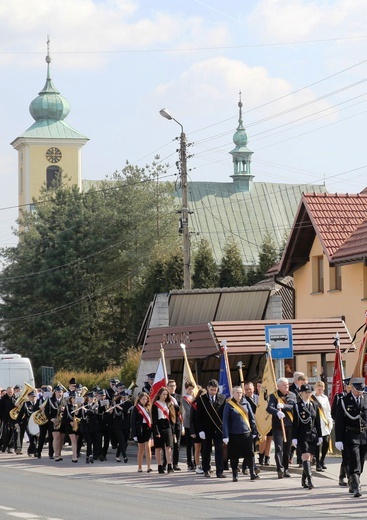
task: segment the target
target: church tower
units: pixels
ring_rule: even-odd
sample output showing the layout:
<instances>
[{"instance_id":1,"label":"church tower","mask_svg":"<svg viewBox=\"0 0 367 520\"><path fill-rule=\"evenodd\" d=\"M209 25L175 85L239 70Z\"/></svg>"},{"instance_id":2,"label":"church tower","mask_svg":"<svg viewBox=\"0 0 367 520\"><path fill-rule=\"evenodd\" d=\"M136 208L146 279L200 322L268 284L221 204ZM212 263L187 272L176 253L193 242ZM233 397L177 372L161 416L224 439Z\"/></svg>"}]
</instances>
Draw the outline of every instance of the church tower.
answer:
<instances>
[{"instance_id":1,"label":"church tower","mask_svg":"<svg viewBox=\"0 0 367 520\"><path fill-rule=\"evenodd\" d=\"M254 153L247 148L248 137L245 129L243 125L242 114L242 110L241 91L238 105L239 109L239 124L233 137L233 141L236 146L233 150L229 152L233 158L233 162L234 174L231 176L236 186L236 191L246 192L250 191L252 181L254 177L251 173L251 156Z\"/></svg>"},{"instance_id":2,"label":"church tower","mask_svg":"<svg viewBox=\"0 0 367 520\"><path fill-rule=\"evenodd\" d=\"M71 127L65 120L70 110L70 104L60 93L53 84L51 77L50 65L51 61L48 38L46 59L47 67L47 75L45 85L36 98L30 104L29 111L35 121L32 126L10 144L18 151L18 197L20 209L32 210L33 198L39 198L41 187L45 185L49 188L60 182L66 182L71 185L76 185L82 190L81 161L81 149L89 139Z\"/></svg>"}]
</instances>

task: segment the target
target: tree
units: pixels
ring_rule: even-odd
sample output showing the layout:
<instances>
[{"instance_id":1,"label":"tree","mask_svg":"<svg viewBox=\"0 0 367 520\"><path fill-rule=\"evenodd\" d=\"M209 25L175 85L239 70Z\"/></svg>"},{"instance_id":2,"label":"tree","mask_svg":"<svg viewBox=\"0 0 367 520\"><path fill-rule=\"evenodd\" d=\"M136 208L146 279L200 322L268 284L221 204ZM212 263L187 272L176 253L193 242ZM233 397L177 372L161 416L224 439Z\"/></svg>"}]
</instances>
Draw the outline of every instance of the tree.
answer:
<instances>
[{"instance_id":1,"label":"tree","mask_svg":"<svg viewBox=\"0 0 367 520\"><path fill-rule=\"evenodd\" d=\"M219 283L220 287L233 287L245 285L245 280L246 278L244 264L243 264L239 248L234 240L229 240L225 246L219 272Z\"/></svg>"},{"instance_id":2,"label":"tree","mask_svg":"<svg viewBox=\"0 0 367 520\"><path fill-rule=\"evenodd\" d=\"M192 276L192 280L193 288L213 288L218 286L218 269L214 257L213 252L207 239L202 239L200 242L194 257L194 270Z\"/></svg>"},{"instance_id":3,"label":"tree","mask_svg":"<svg viewBox=\"0 0 367 520\"><path fill-rule=\"evenodd\" d=\"M116 172L110 180L101 183L98 190L93 188L81 194L77 187L56 186L42 192L39 200L33 201L36 211L23 214L20 220L19 241L18 246L2 250L3 270L0 274L0 293L3 303L0 307L0 316L3 326L0 332L0 339L5 348L30 357L36 369L43 365L54 366L55 370L76 368L99 371L109 366L120 365L125 350L135 343L137 325L134 299L152 252L158 243L169 247L177 233L177 218L172 194L173 186L169 183L156 183L157 177L164 169L154 163L147 168L138 168L128 164L120 173Z\"/></svg>"},{"instance_id":4,"label":"tree","mask_svg":"<svg viewBox=\"0 0 367 520\"><path fill-rule=\"evenodd\" d=\"M275 242L271 235L267 232L264 236L262 241L261 248L259 254L259 265L256 267L255 265L250 267L247 272L247 282L249 286L253 285L266 278L266 273L268 270L270 268L279 261L279 253L276 246Z\"/></svg>"}]
</instances>

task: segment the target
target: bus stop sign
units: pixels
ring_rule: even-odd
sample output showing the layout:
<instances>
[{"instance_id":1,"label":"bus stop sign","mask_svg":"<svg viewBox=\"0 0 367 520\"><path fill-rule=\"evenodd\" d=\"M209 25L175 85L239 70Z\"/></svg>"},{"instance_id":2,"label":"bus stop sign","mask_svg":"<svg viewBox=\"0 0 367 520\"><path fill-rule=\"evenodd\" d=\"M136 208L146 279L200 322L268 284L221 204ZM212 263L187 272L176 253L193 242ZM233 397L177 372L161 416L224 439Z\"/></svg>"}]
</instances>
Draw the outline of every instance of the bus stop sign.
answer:
<instances>
[{"instance_id":1,"label":"bus stop sign","mask_svg":"<svg viewBox=\"0 0 367 520\"><path fill-rule=\"evenodd\" d=\"M288 359L293 358L293 348L292 329L292 325L288 324L284 324L280 325L265 325L265 337L266 343L270 344L271 348L271 354L273 359Z\"/></svg>"}]
</instances>

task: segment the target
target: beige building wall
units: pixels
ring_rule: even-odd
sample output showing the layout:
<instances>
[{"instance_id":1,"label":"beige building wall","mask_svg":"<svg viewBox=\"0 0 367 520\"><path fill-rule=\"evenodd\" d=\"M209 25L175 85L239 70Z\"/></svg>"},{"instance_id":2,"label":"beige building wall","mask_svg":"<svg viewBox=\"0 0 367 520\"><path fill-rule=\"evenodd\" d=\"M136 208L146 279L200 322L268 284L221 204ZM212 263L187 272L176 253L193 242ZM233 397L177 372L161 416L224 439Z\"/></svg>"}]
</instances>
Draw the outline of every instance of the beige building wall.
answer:
<instances>
[{"instance_id":1,"label":"beige building wall","mask_svg":"<svg viewBox=\"0 0 367 520\"><path fill-rule=\"evenodd\" d=\"M87 141L80 139L48 140L34 139L34 140L19 138L13 144L14 148L18 151L18 188L19 204L22 209L31 204L33 198L39 198L40 191L42 187L46 182L46 174L48 166L57 166L61 169L62 175L68 178L63 181L70 185L77 185L81 191L82 187L81 164L81 148ZM50 148L57 148L62 154L61 158L58 162L52 163L47 159L46 154Z\"/></svg>"},{"instance_id":2,"label":"beige building wall","mask_svg":"<svg viewBox=\"0 0 367 520\"><path fill-rule=\"evenodd\" d=\"M334 273L335 269L331 268L323 251L319 238L316 236L310 255L309 262L294 272L294 281L296 292L296 318L309 318L344 317L346 325L352 337L356 331L364 322L367 305L367 267L361 263L341 266L341 290L333 288ZM298 356L297 361L297 369L306 373L309 377L314 371L316 379L322 373L321 356L315 356L313 360L308 356ZM355 342L357 349L355 353L350 352L342 357L345 364L345 376L351 376L357 359L357 354L364 331L360 331ZM321 256L323 260L323 282L324 288L323 292L317 292L317 268L319 264L317 260ZM334 359L334 355L327 355L327 362L332 363Z\"/></svg>"}]
</instances>

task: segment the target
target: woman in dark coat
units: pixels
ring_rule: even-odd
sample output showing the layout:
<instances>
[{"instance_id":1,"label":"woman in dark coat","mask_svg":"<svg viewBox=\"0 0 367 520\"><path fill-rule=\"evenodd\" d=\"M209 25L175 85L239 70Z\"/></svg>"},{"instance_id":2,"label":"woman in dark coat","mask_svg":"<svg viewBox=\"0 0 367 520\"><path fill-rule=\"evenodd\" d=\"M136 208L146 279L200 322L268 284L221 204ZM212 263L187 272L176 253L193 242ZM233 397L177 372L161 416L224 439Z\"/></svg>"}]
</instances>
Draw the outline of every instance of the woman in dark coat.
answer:
<instances>
[{"instance_id":1,"label":"woman in dark coat","mask_svg":"<svg viewBox=\"0 0 367 520\"><path fill-rule=\"evenodd\" d=\"M294 404L293 413L292 443L295 447L299 446L302 457L303 472L301 482L302 487L306 489L310 489L314 488L312 480L311 463L312 459L315 454L318 447L322 442L322 434L321 429L319 408L316 402L311 399L312 389L310 385L306 384L302 384L299 394L301 398Z\"/></svg>"},{"instance_id":2,"label":"woman in dark coat","mask_svg":"<svg viewBox=\"0 0 367 520\"><path fill-rule=\"evenodd\" d=\"M152 423L150 413L150 403L148 394L142 391L138 396L131 412L131 434L133 439L138 445L138 453L137 457L138 465L138 472L142 472L142 466L144 454L145 453L148 473L152 472L151 465L151 447Z\"/></svg>"},{"instance_id":3,"label":"woman in dark coat","mask_svg":"<svg viewBox=\"0 0 367 520\"><path fill-rule=\"evenodd\" d=\"M242 400L243 393L241 387L237 386L232 389L232 398L226 403L223 414L223 440L224 444L228 444L228 456L230 460L234 482L238 482L238 465L240 457L244 459L244 463L250 470L251 480L253 481L259 478L255 471L255 466L253 446L253 438L257 437L257 431L254 416L251 408L247 400Z\"/></svg>"},{"instance_id":4,"label":"woman in dark coat","mask_svg":"<svg viewBox=\"0 0 367 520\"><path fill-rule=\"evenodd\" d=\"M162 450L164 448L167 462L167 473L173 472L172 461L172 451L174 443L173 438L173 430L175 423L176 412L170 395L166 387L162 387L158 391L153 400L152 411L152 418L155 452L158 465L158 473L165 473L162 463Z\"/></svg>"}]
</instances>

